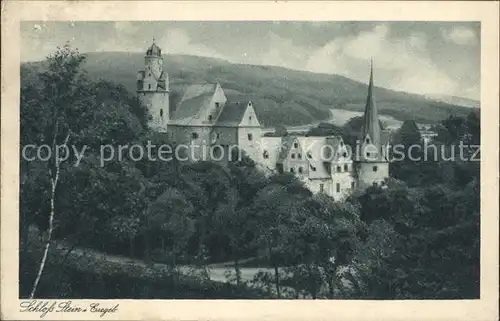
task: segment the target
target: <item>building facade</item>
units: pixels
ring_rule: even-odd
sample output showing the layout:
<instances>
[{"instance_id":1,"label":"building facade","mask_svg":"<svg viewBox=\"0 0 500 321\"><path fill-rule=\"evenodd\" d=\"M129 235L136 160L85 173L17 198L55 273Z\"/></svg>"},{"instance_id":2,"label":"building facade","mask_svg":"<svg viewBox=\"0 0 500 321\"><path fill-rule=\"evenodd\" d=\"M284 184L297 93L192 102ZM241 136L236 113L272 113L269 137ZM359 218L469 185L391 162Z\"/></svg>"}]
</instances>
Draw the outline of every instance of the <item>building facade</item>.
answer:
<instances>
[{"instance_id":1,"label":"building facade","mask_svg":"<svg viewBox=\"0 0 500 321\"><path fill-rule=\"evenodd\" d=\"M324 193L338 200L342 200L356 189L384 184L389 175L389 165L385 147L388 143L388 136L382 134L379 124L378 112L374 97L373 70L371 65L369 84L363 124L358 146L347 146L341 136L303 136L265 137L255 109L251 101L229 102L220 83L206 84L193 84L186 87L177 106L169 107L169 82L167 73L163 69L163 62L160 49L154 42L146 53L144 70L139 71L137 82L137 93L142 104L151 114L150 127L157 131L166 133L172 143L179 145L191 146L186 156L192 160L211 160L218 161L232 157L232 151L237 150L244 151L247 156L254 160L258 167L267 172L290 172L297 176L314 193Z\"/></svg>"}]
</instances>

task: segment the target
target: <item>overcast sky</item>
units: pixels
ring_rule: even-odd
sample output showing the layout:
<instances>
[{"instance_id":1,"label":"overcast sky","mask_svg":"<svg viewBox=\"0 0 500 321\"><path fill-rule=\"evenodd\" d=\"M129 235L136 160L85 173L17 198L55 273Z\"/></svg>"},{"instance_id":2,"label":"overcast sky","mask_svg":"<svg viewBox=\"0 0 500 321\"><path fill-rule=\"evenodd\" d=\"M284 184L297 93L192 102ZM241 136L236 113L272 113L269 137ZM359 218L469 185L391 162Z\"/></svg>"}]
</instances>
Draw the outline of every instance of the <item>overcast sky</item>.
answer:
<instances>
[{"instance_id":1,"label":"overcast sky","mask_svg":"<svg viewBox=\"0 0 500 321\"><path fill-rule=\"evenodd\" d=\"M340 74L359 81L367 82L369 61L373 56L376 86L422 94L444 94L479 99L480 69L480 24L472 22L271 22L25 22L21 24L22 43L21 48L21 61L41 60L59 45L69 41L82 52L111 51L131 51L144 52L154 36L158 45L168 54L187 54L225 59L231 62L279 66L294 69L325 73Z\"/></svg>"}]
</instances>

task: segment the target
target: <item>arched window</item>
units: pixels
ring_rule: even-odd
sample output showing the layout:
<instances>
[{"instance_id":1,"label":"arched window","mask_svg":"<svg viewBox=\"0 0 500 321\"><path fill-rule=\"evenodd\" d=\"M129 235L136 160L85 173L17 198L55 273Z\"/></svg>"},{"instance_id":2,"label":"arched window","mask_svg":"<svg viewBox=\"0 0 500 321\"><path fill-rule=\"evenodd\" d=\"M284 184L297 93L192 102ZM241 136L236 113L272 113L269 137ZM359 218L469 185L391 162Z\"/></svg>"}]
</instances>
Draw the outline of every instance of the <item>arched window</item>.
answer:
<instances>
[{"instance_id":1,"label":"arched window","mask_svg":"<svg viewBox=\"0 0 500 321\"><path fill-rule=\"evenodd\" d=\"M365 140L365 141L367 144L370 143L370 139L367 137Z\"/></svg>"},{"instance_id":2,"label":"arched window","mask_svg":"<svg viewBox=\"0 0 500 321\"><path fill-rule=\"evenodd\" d=\"M266 159L268 159L269 158L269 154L267 150L264 150L263 154L263 158Z\"/></svg>"}]
</instances>

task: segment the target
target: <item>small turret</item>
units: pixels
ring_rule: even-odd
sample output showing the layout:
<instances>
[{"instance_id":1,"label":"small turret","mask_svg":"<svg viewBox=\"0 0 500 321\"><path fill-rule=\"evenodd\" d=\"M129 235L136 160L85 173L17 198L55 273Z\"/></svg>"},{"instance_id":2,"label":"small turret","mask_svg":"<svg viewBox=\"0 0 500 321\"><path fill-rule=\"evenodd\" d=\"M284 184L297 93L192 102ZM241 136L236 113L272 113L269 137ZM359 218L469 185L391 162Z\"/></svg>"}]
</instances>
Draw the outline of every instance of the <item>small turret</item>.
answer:
<instances>
[{"instance_id":1,"label":"small turret","mask_svg":"<svg viewBox=\"0 0 500 321\"><path fill-rule=\"evenodd\" d=\"M146 56L152 56L161 57L161 48L157 46L155 42L155 38L153 38L153 42L151 46L147 49L146 54Z\"/></svg>"}]
</instances>

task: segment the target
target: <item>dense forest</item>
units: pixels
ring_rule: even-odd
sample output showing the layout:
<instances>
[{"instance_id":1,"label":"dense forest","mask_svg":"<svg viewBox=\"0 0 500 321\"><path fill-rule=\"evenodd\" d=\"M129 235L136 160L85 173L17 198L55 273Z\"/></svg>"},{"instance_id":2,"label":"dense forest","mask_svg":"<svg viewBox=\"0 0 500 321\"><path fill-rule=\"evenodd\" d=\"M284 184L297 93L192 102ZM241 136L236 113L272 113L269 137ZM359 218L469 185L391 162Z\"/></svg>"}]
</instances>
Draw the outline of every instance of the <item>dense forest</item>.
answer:
<instances>
[{"instance_id":1,"label":"dense forest","mask_svg":"<svg viewBox=\"0 0 500 321\"><path fill-rule=\"evenodd\" d=\"M249 158L227 163L130 160L99 162L99 146L106 144L166 144L164 137L147 129L148 116L125 86L89 79L82 67L85 57L66 45L47 58L48 67L33 77L21 78L21 146L47 144L55 151L57 144L68 144L82 151L83 145L89 148L77 166L74 149L67 160L29 160L33 153L20 158L20 248L19 289L21 297L85 298L252 298L446 299L479 297L479 225L480 221L479 162L451 158L459 155L458 142L471 146L461 153L472 157L480 140L479 114L475 110L466 116L451 115L438 123L437 151L431 159L418 162L407 160L391 163L391 177L384 188L374 187L357 191L344 202L335 202L324 194L313 195L294 175L265 176ZM423 143L414 122L407 120L394 138L395 142L408 146ZM355 119L342 128L323 126L309 134L327 135L338 132L353 136L360 121ZM215 281L209 276L218 265L226 270L223 281ZM252 268L263 268L249 279L244 272Z\"/></svg>"}]
</instances>

